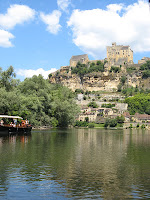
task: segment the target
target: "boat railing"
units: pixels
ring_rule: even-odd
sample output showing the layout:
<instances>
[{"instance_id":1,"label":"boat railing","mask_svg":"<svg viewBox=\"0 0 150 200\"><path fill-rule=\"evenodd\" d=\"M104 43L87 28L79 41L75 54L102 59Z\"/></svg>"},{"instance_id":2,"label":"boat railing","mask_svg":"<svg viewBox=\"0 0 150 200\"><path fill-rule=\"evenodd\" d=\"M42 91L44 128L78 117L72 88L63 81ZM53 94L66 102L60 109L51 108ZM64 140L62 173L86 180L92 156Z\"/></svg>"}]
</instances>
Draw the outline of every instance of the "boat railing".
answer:
<instances>
[{"instance_id":1,"label":"boat railing","mask_svg":"<svg viewBox=\"0 0 150 200\"><path fill-rule=\"evenodd\" d=\"M24 128L31 127L31 125L27 124L16 124L18 125L14 124L0 124L0 126L9 127L20 128Z\"/></svg>"}]
</instances>

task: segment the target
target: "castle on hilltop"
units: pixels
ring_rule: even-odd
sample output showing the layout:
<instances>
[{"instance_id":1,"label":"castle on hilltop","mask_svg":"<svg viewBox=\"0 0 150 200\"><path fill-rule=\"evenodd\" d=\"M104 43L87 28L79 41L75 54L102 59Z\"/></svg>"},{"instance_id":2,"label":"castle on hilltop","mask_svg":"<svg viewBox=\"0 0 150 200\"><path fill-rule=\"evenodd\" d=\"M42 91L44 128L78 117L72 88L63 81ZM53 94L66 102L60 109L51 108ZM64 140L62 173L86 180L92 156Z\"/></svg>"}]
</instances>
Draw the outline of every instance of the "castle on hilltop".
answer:
<instances>
[{"instance_id":1,"label":"castle on hilltop","mask_svg":"<svg viewBox=\"0 0 150 200\"><path fill-rule=\"evenodd\" d=\"M69 66L62 66L58 71L62 72L71 71L71 67L76 67L77 63L79 62L82 64L90 65L90 63L97 63L97 61L100 61L104 63L105 71L105 72L109 72L112 66L121 67L122 70L125 71L127 66L136 68L150 60L150 58L148 57L144 57L140 60L138 60L138 64L134 64L133 59L133 51L130 47L130 46L117 45L115 41L114 43L113 41L112 46L108 46L106 47L107 53L107 58L106 58L102 60L89 60L88 56L87 54L72 56L70 60ZM56 72L52 73L55 74Z\"/></svg>"},{"instance_id":2,"label":"castle on hilltop","mask_svg":"<svg viewBox=\"0 0 150 200\"><path fill-rule=\"evenodd\" d=\"M121 77L126 76L126 82L127 86L136 87L140 87L145 89L149 89L149 84L150 79L146 79L142 78L142 73L140 69L140 66L150 60L150 57L144 57L140 60L139 60L137 64L134 64L133 59L133 53L132 49L128 46L118 45L114 42L111 46L106 46L107 52L107 58L100 60L90 60L87 54L72 56L70 62L68 66L63 66L58 70L54 72L49 75L49 79L51 83L60 83L74 91L77 89L81 89L85 91L116 91L121 83ZM94 70L89 73L87 72L82 78L82 82L80 76L76 73L72 73L73 69L77 66L78 62L86 65L88 69L93 68Z\"/></svg>"},{"instance_id":3,"label":"castle on hilltop","mask_svg":"<svg viewBox=\"0 0 150 200\"><path fill-rule=\"evenodd\" d=\"M107 61L108 64L106 65L110 66L114 66L112 65L118 66L128 64L134 64L133 59L133 52L130 47L131 46L116 45L116 42L112 43L112 46L107 46L107 58L103 59L105 60L99 60L102 62ZM79 61L82 64L87 64L93 62L97 62L94 60L90 61L87 54L83 54L83 55L72 56L70 60L70 65L71 67L75 67Z\"/></svg>"},{"instance_id":4,"label":"castle on hilltop","mask_svg":"<svg viewBox=\"0 0 150 200\"><path fill-rule=\"evenodd\" d=\"M110 65L118 65L129 64L133 64L133 52L130 47L131 46L116 45L116 42L112 43L112 46L107 46L107 60Z\"/></svg>"}]
</instances>

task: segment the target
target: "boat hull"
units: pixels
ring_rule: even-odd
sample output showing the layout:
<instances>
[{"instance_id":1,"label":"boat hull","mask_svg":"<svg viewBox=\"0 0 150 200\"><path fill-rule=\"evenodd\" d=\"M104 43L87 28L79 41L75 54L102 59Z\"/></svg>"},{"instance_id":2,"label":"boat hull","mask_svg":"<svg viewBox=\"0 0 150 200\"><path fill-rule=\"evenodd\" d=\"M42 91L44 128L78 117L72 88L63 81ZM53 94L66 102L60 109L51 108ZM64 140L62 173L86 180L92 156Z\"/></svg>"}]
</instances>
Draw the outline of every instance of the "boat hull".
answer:
<instances>
[{"instance_id":1,"label":"boat hull","mask_svg":"<svg viewBox=\"0 0 150 200\"><path fill-rule=\"evenodd\" d=\"M30 134L32 129L32 127L31 126L25 127L9 127L11 126L8 127L4 126L0 126L0 136L6 135L17 134L17 135L20 134L20 135L25 134Z\"/></svg>"}]
</instances>

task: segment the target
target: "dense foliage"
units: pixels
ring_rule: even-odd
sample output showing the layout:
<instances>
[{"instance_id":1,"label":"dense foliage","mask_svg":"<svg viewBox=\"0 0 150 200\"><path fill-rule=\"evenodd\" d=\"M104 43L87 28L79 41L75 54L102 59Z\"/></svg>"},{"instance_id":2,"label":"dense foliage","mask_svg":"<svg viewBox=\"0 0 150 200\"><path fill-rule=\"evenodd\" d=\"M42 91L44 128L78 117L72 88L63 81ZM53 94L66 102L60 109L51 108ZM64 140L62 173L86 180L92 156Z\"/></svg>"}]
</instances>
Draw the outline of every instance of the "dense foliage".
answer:
<instances>
[{"instance_id":1,"label":"dense foliage","mask_svg":"<svg viewBox=\"0 0 150 200\"><path fill-rule=\"evenodd\" d=\"M63 126L65 127L74 122L75 117L79 110L74 100L73 94L68 88L58 85L52 85L40 75L38 76L34 76L31 78L26 78L24 81L14 85L15 80L13 78L12 73L8 74L8 73L1 72L0 76L0 80L6 80L1 82L0 93L0 113L3 114L14 115L18 115L29 119L31 124L38 126L49 125L56 127L57 126ZM10 70L8 69L6 72ZM6 73L6 78L5 76Z\"/></svg>"},{"instance_id":2,"label":"dense foliage","mask_svg":"<svg viewBox=\"0 0 150 200\"><path fill-rule=\"evenodd\" d=\"M117 118L111 119L106 119L105 124L104 122L104 127L108 127L108 126L112 127L116 127L118 123L120 125L118 126L123 126L123 124L125 120L124 116L122 115L120 116L115 117Z\"/></svg>"},{"instance_id":3,"label":"dense foliage","mask_svg":"<svg viewBox=\"0 0 150 200\"><path fill-rule=\"evenodd\" d=\"M107 104L102 104L101 108L102 107L109 108L115 107L115 104L109 104L111 103Z\"/></svg>"},{"instance_id":4,"label":"dense foliage","mask_svg":"<svg viewBox=\"0 0 150 200\"><path fill-rule=\"evenodd\" d=\"M111 66L110 72L112 72L116 73L121 71L121 68L115 66Z\"/></svg>"},{"instance_id":5,"label":"dense foliage","mask_svg":"<svg viewBox=\"0 0 150 200\"><path fill-rule=\"evenodd\" d=\"M137 112L138 113L143 113L150 114L150 93L146 94L142 93L140 93L136 95L135 96L126 98L125 101L127 104L128 102L128 109L131 115L133 115Z\"/></svg>"},{"instance_id":6,"label":"dense foliage","mask_svg":"<svg viewBox=\"0 0 150 200\"><path fill-rule=\"evenodd\" d=\"M104 72L104 63L100 62L102 61L97 61L97 63L92 63L88 65L84 64L81 64L79 61L76 66L77 67L72 67L71 70L72 74L78 74L81 80L82 83L84 75L92 72Z\"/></svg>"},{"instance_id":7,"label":"dense foliage","mask_svg":"<svg viewBox=\"0 0 150 200\"><path fill-rule=\"evenodd\" d=\"M150 61L147 61L147 62L143 64L140 68L140 69L142 72L142 78L146 78L150 77Z\"/></svg>"},{"instance_id":8,"label":"dense foliage","mask_svg":"<svg viewBox=\"0 0 150 200\"><path fill-rule=\"evenodd\" d=\"M88 122L84 121L81 121L77 120L74 125L74 126L81 127L87 127L88 126Z\"/></svg>"},{"instance_id":9,"label":"dense foliage","mask_svg":"<svg viewBox=\"0 0 150 200\"><path fill-rule=\"evenodd\" d=\"M131 67L127 66L126 69L127 73L130 74L135 73L137 70L137 68L132 66Z\"/></svg>"},{"instance_id":10,"label":"dense foliage","mask_svg":"<svg viewBox=\"0 0 150 200\"><path fill-rule=\"evenodd\" d=\"M88 106L88 107L97 108L98 108L98 106L96 102L93 101L89 103Z\"/></svg>"}]
</instances>

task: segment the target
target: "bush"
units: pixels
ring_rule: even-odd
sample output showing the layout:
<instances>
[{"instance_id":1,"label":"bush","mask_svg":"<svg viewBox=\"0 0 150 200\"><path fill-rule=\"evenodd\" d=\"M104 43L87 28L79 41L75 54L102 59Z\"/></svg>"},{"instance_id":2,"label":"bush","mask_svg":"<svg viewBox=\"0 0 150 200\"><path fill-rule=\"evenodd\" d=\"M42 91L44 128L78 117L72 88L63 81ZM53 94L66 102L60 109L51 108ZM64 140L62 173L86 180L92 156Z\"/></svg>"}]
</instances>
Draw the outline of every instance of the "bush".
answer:
<instances>
[{"instance_id":1,"label":"bush","mask_svg":"<svg viewBox=\"0 0 150 200\"><path fill-rule=\"evenodd\" d=\"M117 123L122 124L124 123L125 119L123 115L119 116L121 117L117 116L116 121L117 119Z\"/></svg>"},{"instance_id":2,"label":"bush","mask_svg":"<svg viewBox=\"0 0 150 200\"><path fill-rule=\"evenodd\" d=\"M120 82L124 85L127 78L125 77L127 76L122 76L120 81L122 81Z\"/></svg>"},{"instance_id":3,"label":"bush","mask_svg":"<svg viewBox=\"0 0 150 200\"><path fill-rule=\"evenodd\" d=\"M141 127L141 129L145 129L146 128L145 124L142 124Z\"/></svg>"},{"instance_id":4,"label":"bush","mask_svg":"<svg viewBox=\"0 0 150 200\"><path fill-rule=\"evenodd\" d=\"M108 126L113 127L117 126L117 119L106 119L105 124L104 122L104 127L106 127L107 129Z\"/></svg>"},{"instance_id":5,"label":"bush","mask_svg":"<svg viewBox=\"0 0 150 200\"><path fill-rule=\"evenodd\" d=\"M115 104L109 104L111 103L107 104L102 104L102 107L109 108L115 107Z\"/></svg>"},{"instance_id":6,"label":"bush","mask_svg":"<svg viewBox=\"0 0 150 200\"><path fill-rule=\"evenodd\" d=\"M114 127L117 126L117 120L115 119L111 119L110 122L110 127Z\"/></svg>"},{"instance_id":7,"label":"bush","mask_svg":"<svg viewBox=\"0 0 150 200\"><path fill-rule=\"evenodd\" d=\"M89 107L98 108L98 104L97 106L96 102L93 101L89 103L88 106Z\"/></svg>"},{"instance_id":8,"label":"bush","mask_svg":"<svg viewBox=\"0 0 150 200\"><path fill-rule=\"evenodd\" d=\"M75 92L76 94L80 94L80 93L84 94L84 91L81 89L76 89Z\"/></svg>"},{"instance_id":9,"label":"bush","mask_svg":"<svg viewBox=\"0 0 150 200\"><path fill-rule=\"evenodd\" d=\"M89 123L88 128L94 128L95 127L94 123Z\"/></svg>"},{"instance_id":10,"label":"bush","mask_svg":"<svg viewBox=\"0 0 150 200\"><path fill-rule=\"evenodd\" d=\"M119 67L111 66L110 72L112 72L112 71L116 73L121 71L121 69Z\"/></svg>"},{"instance_id":11,"label":"bush","mask_svg":"<svg viewBox=\"0 0 150 200\"><path fill-rule=\"evenodd\" d=\"M80 121L78 119L75 123L75 126L82 127L87 127L88 126L88 122L84 121Z\"/></svg>"}]
</instances>

